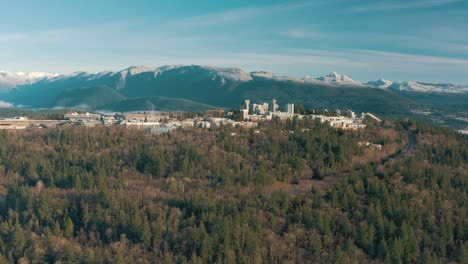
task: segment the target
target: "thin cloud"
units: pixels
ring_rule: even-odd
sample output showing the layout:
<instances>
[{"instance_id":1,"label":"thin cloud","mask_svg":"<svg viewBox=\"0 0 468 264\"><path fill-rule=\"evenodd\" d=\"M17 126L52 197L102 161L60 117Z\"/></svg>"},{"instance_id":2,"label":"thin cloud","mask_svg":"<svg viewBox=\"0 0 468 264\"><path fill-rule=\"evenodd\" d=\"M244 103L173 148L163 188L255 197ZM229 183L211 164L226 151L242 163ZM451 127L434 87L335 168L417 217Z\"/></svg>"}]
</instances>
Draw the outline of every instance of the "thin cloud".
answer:
<instances>
[{"instance_id":1,"label":"thin cloud","mask_svg":"<svg viewBox=\"0 0 468 264\"><path fill-rule=\"evenodd\" d=\"M239 59L239 64L243 64L247 63L251 65L263 65L265 66L273 64L293 65L298 64L304 64L327 65L342 65L359 67L360 66L364 66L363 64L358 62L352 61L346 58L341 58L337 56L330 56L326 54L309 54L311 55L303 54L275 53L239 53L232 56Z\"/></svg>"},{"instance_id":2,"label":"thin cloud","mask_svg":"<svg viewBox=\"0 0 468 264\"><path fill-rule=\"evenodd\" d=\"M330 71L347 72L353 79L370 80L381 78L393 80L421 80L431 82L466 83L465 77L468 72L468 60L455 58L401 53L362 49L285 49L277 53L288 54L285 60L289 57L296 58L298 60L290 60L300 64L301 57L305 58L299 70L307 69L322 72ZM307 62L307 58L314 58L323 59L324 64L320 64L315 60L311 60ZM286 64L283 60L281 64ZM277 67L283 69L285 67Z\"/></svg>"},{"instance_id":3,"label":"thin cloud","mask_svg":"<svg viewBox=\"0 0 468 264\"><path fill-rule=\"evenodd\" d=\"M416 1L398 2L382 3L382 2L365 5L357 7L351 9L352 12L383 12L387 11L410 10L437 7L448 5L458 2L463 0L426 0L424 1Z\"/></svg>"},{"instance_id":4,"label":"thin cloud","mask_svg":"<svg viewBox=\"0 0 468 264\"><path fill-rule=\"evenodd\" d=\"M451 48L449 49L463 52L468 52L468 45L464 44L448 44L448 48Z\"/></svg>"},{"instance_id":5,"label":"thin cloud","mask_svg":"<svg viewBox=\"0 0 468 264\"><path fill-rule=\"evenodd\" d=\"M468 60L464 59L451 58L447 57L440 57L423 55L419 55L402 53L382 51L370 50L352 50L352 49L348 51L355 52L359 54L365 54L383 57L386 59L395 60L402 62L414 62L418 63L441 64L445 64L464 65L468 65Z\"/></svg>"},{"instance_id":6,"label":"thin cloud","mask_svg":"<svg viewBox=\"0 0 468 264\"><path fill-rule=\"evenodd\" d=\"M0 108L10 108L14 107L14 105L8 102L2 101L0 101Z\"/></svg>"},{"instance_id":7,"label":"thin cloud","mask_svg":"<svg viewBox=\"0 0 468 264\"><path fill-rule=\"evenodd\" d=\"M27 39L29 37L25 34L19 33L14 33L10 34L0 34L0 41L15 41Z\"/></svg>"},{"instance_id":8,"label":"thin cloud","mask_svg":"<svg viewBox=\"0 0 468 264\"><path fill-rule=\"evenodd\" d=\"M214 13L191 17L174 22L170 22L168 26L180 28L189 28L207 26L213 26L220 25L232 22L238 22L260 17L293 11L302 8L314 5L319 5L326 2L319 1L321 2L300 2L284 4L279 4L271 6L260 7L238 8L228 10Z\"/></svg>"},{"instance_id":9,"label":"thin cloud","mask_svg":"<svg viewBox=\"0 0 468 264\"><path fill-rule=\"evenodd\" d=\"M281 34L289 38L304 39L316 38L321 36L321 34L317 32L302 28L296 28L285 31Z\"/></svg>"}]
</instances>

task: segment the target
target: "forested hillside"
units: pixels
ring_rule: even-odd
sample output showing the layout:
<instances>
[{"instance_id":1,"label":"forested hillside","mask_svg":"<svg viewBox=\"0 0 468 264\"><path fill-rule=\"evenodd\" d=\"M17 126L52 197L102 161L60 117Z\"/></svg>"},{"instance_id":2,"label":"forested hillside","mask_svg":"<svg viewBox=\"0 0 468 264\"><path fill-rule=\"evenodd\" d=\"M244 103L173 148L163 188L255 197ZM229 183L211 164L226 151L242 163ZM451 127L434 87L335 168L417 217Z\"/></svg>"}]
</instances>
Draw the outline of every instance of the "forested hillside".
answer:
<instances>
[{"instance_id":1,"label":"forested hillside","mask_svg":"<svg viewBox=\"0 0 468 264\"><path fill-rule=\"evenodd\" d=\"M467 215L468 165L468 138L449 130L411 121L385 122L379 126L369 123L367 129L361 132L336 130L314 122L295 120L284 122L275 120L254 130L225 127L210 130L200 129L174 131L167 135L157 136L135 130L116 127L81 128L75 127L15 132L0 131L0 184L1 188L0 249L0 262L125 263L435 263L468 263L468 219ZM416 148L390 159L384 159L403 149L407 143L406 130L416 134ZM382 149L358 146L361 141L382 145Z\"/></svg>"}]
</instances>

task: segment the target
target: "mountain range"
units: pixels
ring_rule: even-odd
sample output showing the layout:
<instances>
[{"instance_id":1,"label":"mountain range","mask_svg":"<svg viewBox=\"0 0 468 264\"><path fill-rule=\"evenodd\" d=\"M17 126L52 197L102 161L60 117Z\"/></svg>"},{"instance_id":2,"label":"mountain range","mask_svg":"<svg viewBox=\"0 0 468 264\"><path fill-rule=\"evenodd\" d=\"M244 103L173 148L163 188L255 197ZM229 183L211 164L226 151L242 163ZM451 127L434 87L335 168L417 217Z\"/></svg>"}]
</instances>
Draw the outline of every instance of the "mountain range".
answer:
<instances>
[{"instance_id":1,"label":"mountain range","mask_svg":"<svg viewBox=\"0 0 468 264\"><path fill-rule=\"evenodd\" d=\"M365 83L356 81L345 75L333 72L323 77L314 78L306 76L301 78L281 76L265 71L247 72L237 68L226 68L189 65L191 66L177 65L156 68L144 66L132 67L119 71L105 71L96 73L78 72L66 75L39 73L18 73L0 72L0 100L24 108L79 108L89 110L130 111L146 110L199 111L215 108L237 108L243 99L249 98L253 101L268 101L275 98L281 103L292 102L308 108L329 108L352 109L356 111L371 112L387 116L408 116L418 112L424 113L437 111L447 113L457 111L461 113L463 119L468 109L468 86L418 82L394 82L382 79Z\"/></svg>"},{"instance_id":2,"label":"mountain range","mask_svg":"<svg viewBox=\"0 0 468 264\"><path fill-rule=\"evenodd\" d=\"M58 74L52 74L40 72L33 72L29 73L19 72L13 73L15 72L0 71L0 91L7 91L12 89L19 85L32 84L38 81L45 79L53 78L58 76Z\"/></svg>"},{"instance_id":3,"label":"mountain range","mask_svg":"<svg viewBox=\"0 0 468 264\"><path fill-rule=\"evenodd\" d=\"M132 67L116 72L106 71L95 73L81 72L77 72L67 75L54 74L39 72L26 73L20 72L15 73L4 71L0 71L0 92L6 92L21 86L47 83L52 85L76 82L111 85L114 89L119 90L125 87L127 79L133 76L145 74L148 78L148 73L156 79L164 75L177 75L180 77L194 77L186 75L191 73L199 74L198 78L202 78L208 76L212 77L213 82L217 80L224 84L227 82L247 82L251 81L255 78L261 78L282 81L289 81L327 85L341 85L364 86L382 88L387 88L397 91L407 91L451 93L464 93L468 92L468 85L461 85L410 81L406 82L394 82L383 79L362 83L351 78L345 75L334 72L322 77L313 78L306 76L302 78L292 77L278 76L271 72L259 71L249 73L237 68L222 68L191 65L191 66L175 65L156 68L146 66Z\"/></svg>"}]
</instances>

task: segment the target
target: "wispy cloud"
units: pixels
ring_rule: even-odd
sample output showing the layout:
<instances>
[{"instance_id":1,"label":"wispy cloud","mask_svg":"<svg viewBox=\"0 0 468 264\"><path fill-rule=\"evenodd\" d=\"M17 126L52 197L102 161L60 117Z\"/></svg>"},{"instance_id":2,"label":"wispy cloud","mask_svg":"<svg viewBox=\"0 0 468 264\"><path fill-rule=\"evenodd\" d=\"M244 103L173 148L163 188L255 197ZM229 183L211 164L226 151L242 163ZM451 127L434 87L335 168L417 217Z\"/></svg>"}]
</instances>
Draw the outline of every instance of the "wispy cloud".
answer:
<instances>
[{"instance_id":1,"label":"wispy cloud","mask_svg":"<svg viewBox=\"0 0 468 264\"><path fill-rule=\"evenodd\" d=\"M137 21L133 20L127 20L123 21L97 24L92 27L78 27L58 28L54 28L38 31L28 31L5 34L0 33L0 41L4 40L7 41L16 41L39 42L44 42L51 43L66 39L76 38L77 39L89 36L88 38L101 36L102 37L110 35L115 35L130 28L138 26Z\"/></svg>"},{"instance_id":2,"label":"wispy cloud","mask_svg":"<svg viewBox=\"0 0 468 264\"><path fill-rule=\"evenodd\" d=\"M397 62L402 64L407 63L418 63L432 65L436 64L453 65L468 65L468 59L434 56L404 53L364 49L332 49L328 50L314 49L289 49L288 52L292 54L301 55L331 57L336 57L341 58L345 61L366 62L368 66L372 63L376 63Z\"/></svg>"},{"instance_id":3,"label":"wispy cloud","mask_svg":"<svg viewBox=\"0 0 468 264\"><path fill-rule=\"evenodd\" d=\"M326 65L330 66L337 65L342 65L358 67L365 66L365 65L359 62L350 60L349 59L337 56L329 56L329 54L318 52L314 54L297 54L279 51L278 53L246 53L226 54L229 59L230 63L234 63L238 66L245 65L254 65L259 67L271 65L319 65ZM222 63L222 60L218 61Z\"/></svg>"},{"instance_id":4,"label":"wispy cloud","mask_svg":"<svg viewBox=\"0 0 468 264\"><path fill-rule=\"evenodd\" d=\"M0 108L10 108L14 107L14 105L8 102L2 101L0 101Z\"/></svg>"},{"instance_id":5,"label":"wispy cloud","mask_svg":"<svg viewBox=\"0 0 468 264\"><path fill-rule=\"evenodd\" d=\"M466 53L468 53L468 44L458 44L454 43L452 44L448 44L448 46L446 46L452 50L458 51Z\"/></svg>"},{"instance_id":6,"label":"wispy cloud","mask_svg":"<svg viewBox=\"0 0 468 264\"><path fill-rule=\"evenodd\" d=\"M465 65L468 65L468 60L464 59L445 57L432 56L401 53L393 52L382 51L370 50L361 50L357 49L357 50L350 49L349 51L354 52L357 54L370 55L375 56L379 56L383 59L388 60L398 61L402 63L408 62L417 63L440 64Z\"/></svg>"},{"instance_id":7,"label":"wispy cloud","mask_svg":"<svg viewBox=\"0 0 468 264\"><path fill-rule=\"evenodd\" d=\"M1 34L0 32L0 41L14 41L27 39L29 37L25 34L19 33L15 33Z\"/></svg>"},{"instance_id":8,"label":"wispy cloud","mask_svg":"<svg viewBox=\"0 0 468 264\"><path fill-rule=\"evenodd\" d=\"M294 28L286 31L282 32L282 35L288 37L288 38L305 39L316 38L321 36L321 34L319 32L313 31L307 29L301 28Z\"/></svg>"},{"instance_id":9,"label":"wispy cloud","mask_svg":"<svg viewBox=\"0 0 468 264\"><path fill-rule=\"evenodd\" d=\"M297 66L301 66L296 71L307 69L310 71L314 71L320 75L332 71L343 72L349 74L353 79L366 81L380 78L384 78L392 80L410 80L435 82L466 83L465 77L468 72L468 59L453 58L422 55L406 53L391 52L363 49L284 49L278 53L288 54L280 63L286 64L287 59L292 58L291 61L297 62L298 65L293 64L286 70L293 70ZM302 74L314 75L314 72L305 72ZM316 57L319 61L312 59ZM320 64L321 59L324 63ZM301 58L305 60L301 62Z\"/></svg>"},{"instance_id":10,"label":"wispy cloud","mask_svg":"<svg viewBox=\"0 0 468 264\"><path fill-rule=\"evenodd\" d=\"M414 0L410 1L405 1L381 2L355 7L350 10L353 12L379 12L388 11L409 10L427 8L438 7L447 5L462 1L463 0Z\"/></svg>"},{"instance_id":11,"label":"wispy cloud","mask_svg":"<svg viewBox=\"0 0 468 264\"><path fill-rule=\"evenodd\" d=\"M257 7L238 8L212 13L190 17L174 22L170 22L168 25L172 27L184 27L189 28L207 26L217 26L229 23L249 20L254 18L288 12L296 10L310 6L324 4L324 1L302 1L300 2L295 2L291 3Z\"/></svg>"}]
</instances>

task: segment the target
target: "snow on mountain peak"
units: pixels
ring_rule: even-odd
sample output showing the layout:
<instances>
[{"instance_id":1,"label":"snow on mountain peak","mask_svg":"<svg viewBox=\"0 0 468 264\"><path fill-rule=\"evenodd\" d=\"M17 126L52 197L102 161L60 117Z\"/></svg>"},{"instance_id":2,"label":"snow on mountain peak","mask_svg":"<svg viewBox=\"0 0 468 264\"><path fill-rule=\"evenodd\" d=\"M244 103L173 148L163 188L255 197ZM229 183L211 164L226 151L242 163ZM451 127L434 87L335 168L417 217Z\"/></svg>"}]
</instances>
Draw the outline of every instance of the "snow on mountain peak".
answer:
<instances>
[{"instance_id":1,"label":"snow on mountain peak","mask_svg":"<svg viewBox=\"0 0 468 264\"><path fill-rule=\"evenodd\" d=\"M54 74L39 72L32 72L28 73L22 72L16 72L0 71L0 92L4 92L16 87L18 85L31 84L44 79L54 78L59 74Z\"/></svg>"},{"instance_id":2,"label":"snow on mountain peak","mask_svg":"<svg viewBox=\"0 0 468 264\"><path fill-rule=\"evenodd\" d=\"M333 84L340 84L344 85L348 84L357 85L361 83L357 81L356 81L345 75L340 74L334 71L327 75L323 77L319 77L315 79L328 83Z\"/></svg>"},{"instance_id":3,"label":"snow on mountain peak","mask_svg":"<svg viewBox=\"0 0 468 264\"><path fill-rule=\"evenodd\" d=\"M156 68L147 66L134 66L118 71L104 71L96 73L82 72L76 72L65 75L54 74L39 72L16 72L0 71L0 92L6 92L20 85L24 85L33 84L39 82L72 81L85 82L89 81L108 84L118 90L124 88L128 77L133 76L139 78L137 75L148 72L153 74L152 78L159 78L163 75L167 78L208 78L219 83L223 86L232 83L247 82L257 79L261 79L273 81L290 82L322 85L339 86L341 85L374 87L396 91L426 92L447 93L468 93L468 85L463 85L420 82L409 81L405 82L394 82L384 79L363 83L356 81L345 75L334 71L323 77L313 78L306 76L300 78L296 77L280 76L268 71L255 71L250 73L238 68L225 68L208 66L190 65L171 65ZM145 75L144 78L149 77Z\"/></svg>"},{"instance_id":4,"label":"snow on mountain peak","mask_svg":"<svg viewBox=\"0 0 468 264\"><path fill-rule=\"evenodd\" d=\"M391 90L397 91L420 92L424 92L447 93L468 93L468 86L451 84L439 83L431 83L419 82L410 81L406 82L396 82L392 84L392 85L388 87Z\"/></svg>"},{"instance_id":5,"label":"snow on mountain peak","mask_svg":"<svg viewBox=\"0 0 468 264\"><path fill-rule=\"evenodd\" d=\"M134 75L139 74L145 72L151 72L156 70L155 68L147 66L132 66L120 72L126 72L128 76L129 75Z\"/></svg>"},{"instance_id":6,"label":"snow on mountain peak","mask_svg":"<svg viewBox=\"0 0 468 264\"><path fill-rule=\"evenodd\" d=\"M53 74L41 72L31 72L26 75L30 77L31 78L36 79L43 78L56 77L60 75L56 73Z\"/></svg>"},{"instance_id":7,"label":"snow on mountain peak","mask_svg":"<svg viewBox=\"0 0 468 264\"><path fill-rule=\"evenodd\" d=\"M202 76L207 76L213 80L220 80L223 84L227 81L233 81L237 82L250 81L252 78L250 74L238 68L224 68L208 66L190 65L173 65L171 66L164 66L157 69L161 74L168 73L180 75L185 74L194 74Z\"/></svg>"},{"instance_id":8,"label":"snow on mountain peak","mask_svg":"<svg viewBox=\"0 0 468 264\"><path fill-rule=\"evenodd\" d=\"M386 80L382 78L376 81L370 81L366 83L366 85L372 86L380 88L386 88L392 85L393 83L392 81Z\"/></svg>"},{"instance_id":9,"label":"snow on mountain peak","mask_svg":"<svg viewBox=\"0 0 468 264\"><path fill-rule=\"evenodd\" d=\"M241 82L253 80L249 73L246 72L241 69L237 68L227 68L207 67L202 67L210 71L212 75L221 78L222 80L226 80L227 79L233 81L239 81Z\"/></svg>"},{"instance_id":10,"label":"snow on mountain peak","mask_svg":"<svg viewBox=\"0 0 468 264\"><path fill-rule=\"evenodd\" d=\"M273 78L277 76L274 73L266 71L255 71L251 73L253 75L251 76L266 78Z\"/></svg>"}]
</instances>

